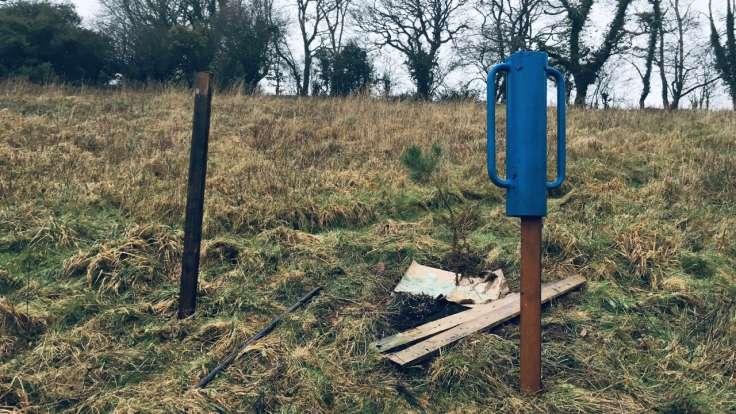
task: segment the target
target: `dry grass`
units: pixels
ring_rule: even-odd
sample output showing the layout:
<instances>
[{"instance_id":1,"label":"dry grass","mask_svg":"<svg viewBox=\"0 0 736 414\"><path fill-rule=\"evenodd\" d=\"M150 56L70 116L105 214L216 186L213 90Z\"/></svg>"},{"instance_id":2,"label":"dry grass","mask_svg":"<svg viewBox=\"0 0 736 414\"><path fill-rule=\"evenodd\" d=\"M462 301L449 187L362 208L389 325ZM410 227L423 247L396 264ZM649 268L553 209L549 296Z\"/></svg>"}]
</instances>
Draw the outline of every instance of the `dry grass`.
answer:
<instances>
[{"instance_id":1,"label":"dry grass","mask_svg":"<svg viewBox=\"0 0 736 414\"><path fill-rule=\"evenodd\" d=\"M458 204L477 207L480 218L468 235L474 261L488 268L503 267L512 287L518 286L518 222L504 216L503 193L484 176L484 107L471 103L435 104L348 99L295 99L217 95L214 104L204 226L201 296L197 317L179 322L175 316L190 127L190 93L176 89L96 91L7 83L0 85L0 334L0 409L34 412L622 412L736 412L736 285L733 272L736 254L736 116L731 113L606 111L572 111L569 115L569 180L552 197L545 235L545 280L580 272L590 280L587 291L568 295L544 313L544 393L531 399L517 393L518 331L515 323L471 336L417 367L396 369L370 350L367 343L439 310L437 304L417 304L389 295L412 258L430 265L448 265L451 233L441 224L438 198L433 188L412 183L398 158L411 144L444 146L448 185ZM308 289L319 284L325 292L243 356L204 391L187 389L243 338L250 335Z\"/></svg>"},{"instance_id":2,"label":"dry grass","mask_svg":"<svg viewBox=\"0 0 736 414\"><path fill-rule=\"evenodd\" d=\"M105 243L93 245L88 251L81 251L64 262L64 276L73 277L84 273L89 288L96 288L100 292L119 293L128 288L151 284L162 274L164 280L173 281L181 271L176 267L180 260L180 253L182 249L180 238L176 236L164 226L148 225L150 226L135 226L128 230L121 241L116 241L110 244Z\"/></svg>"},{"instance_id":3,"label":"dry grass","mask_svg":"<svg viewBox=\"0 0 736 414\"><path fill-rule=\"evenodd\" d=\"M46 324L43 318L36 317L26 312L20 310L11 304L0 301L0 361L6 358L14 353L15 349L22 346L24 341L39 335L45 330Z\"/></svg>"}]
</instances>

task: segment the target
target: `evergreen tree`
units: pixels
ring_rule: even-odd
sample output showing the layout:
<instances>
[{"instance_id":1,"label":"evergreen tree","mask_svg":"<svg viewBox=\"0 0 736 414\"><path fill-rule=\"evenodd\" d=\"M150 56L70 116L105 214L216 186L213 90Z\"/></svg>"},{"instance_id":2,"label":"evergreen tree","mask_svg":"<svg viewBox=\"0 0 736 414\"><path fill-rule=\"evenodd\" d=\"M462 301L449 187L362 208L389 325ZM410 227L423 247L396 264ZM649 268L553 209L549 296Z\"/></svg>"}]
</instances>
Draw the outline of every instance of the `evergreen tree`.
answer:
<instances>
[{"instance_id":1,"label":"evergreen tree","mask_svg":"<svg viewBox=\"0 0 736 414\"><path fill-rule=\"evenodd\" d=\"M81 27L81 19L71 4L53 4L45 1L39 2L18 1L10 3L0 3L0 78L15 76L24 77L34 82L60 81L74 83L95 83L107 81L112 73L113 68L108 39L97 33Z\"/></svg>"}]
</instances>

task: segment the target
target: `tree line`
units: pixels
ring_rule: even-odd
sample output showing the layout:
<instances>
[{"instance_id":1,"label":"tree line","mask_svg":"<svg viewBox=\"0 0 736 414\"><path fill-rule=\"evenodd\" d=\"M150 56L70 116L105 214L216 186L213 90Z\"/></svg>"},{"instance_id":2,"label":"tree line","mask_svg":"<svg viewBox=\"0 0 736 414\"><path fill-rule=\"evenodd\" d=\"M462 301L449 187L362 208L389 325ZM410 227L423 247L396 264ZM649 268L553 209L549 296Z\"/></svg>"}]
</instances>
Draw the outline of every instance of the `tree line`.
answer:
<instances>
[{"instance_id":1,"label":"tree line","mask_svg":"<svg viewBox=\"0 0 736 414\"><path fill-rule=\"evenodd\" d=\"M219 85L255 92L266 78L279 94L292 92L298 95L348 95L376 90L391 96L396 76L386 70L379 74L373 61L376 54L389 49L399 56L413 84L413 97L420 99L474 96L473 84L484 80L489 68L520 49L545 50L554 64L568 76L568 99L576 105L609 106L616 103L616 76L623 71L635 72L641 85L639 107L654 93L652 82L657 78L662 107L677 110L686 101L691 107L708 108L717 85L723 85L736 109L736 33L734 25L735 0L726 0L725 10L715 10L709 2L707 14L694 8L695 0L284 0L286 8L276 9L273 0L101 0L102 12L92 29L84 28L73 6L39 0L0 0L0 78L24 77L32 81L105 84L118 73L128 82L190 82L195 71L213 70ZM446 77L462 68L464 73L476 74L453 89L447 87ZM504 100L503 88L499 86L497 99ZM603 20L592 21L596 9Z\"/></svg>"}]
</instances>

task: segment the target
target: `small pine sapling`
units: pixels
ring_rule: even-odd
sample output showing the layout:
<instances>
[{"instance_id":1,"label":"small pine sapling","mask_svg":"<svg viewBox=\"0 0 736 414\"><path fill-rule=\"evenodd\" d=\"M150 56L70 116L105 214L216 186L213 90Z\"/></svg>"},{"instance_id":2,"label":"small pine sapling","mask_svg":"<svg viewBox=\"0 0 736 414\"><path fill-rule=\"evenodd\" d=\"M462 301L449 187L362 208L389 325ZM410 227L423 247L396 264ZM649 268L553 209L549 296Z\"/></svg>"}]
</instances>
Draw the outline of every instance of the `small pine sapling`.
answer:
<instances>
[{"instance_id":1,"label":"small pine sapling","mask_svg":"<svg viewBox=\"0 0 736 414\"><path fill-rule=\"evenodd\" d=\"M478 213L475 205L464 205L464 198L451 189L448 175L443 172L443 148L437 144L433 144L430 151L424 153L420 147L413 145L403 152L401 160L404 167L409 171L411 180L419 185L430 185L435 188L438 200L445 213L440 216L443 223L451 232L451 250L449 258L449 264L456 275L456 284L459 284L460 275L470 267L468 261L472 255L468 235L478 222ZM458 201L461 206L452 206Z\"/></svg>"}]
</instances>

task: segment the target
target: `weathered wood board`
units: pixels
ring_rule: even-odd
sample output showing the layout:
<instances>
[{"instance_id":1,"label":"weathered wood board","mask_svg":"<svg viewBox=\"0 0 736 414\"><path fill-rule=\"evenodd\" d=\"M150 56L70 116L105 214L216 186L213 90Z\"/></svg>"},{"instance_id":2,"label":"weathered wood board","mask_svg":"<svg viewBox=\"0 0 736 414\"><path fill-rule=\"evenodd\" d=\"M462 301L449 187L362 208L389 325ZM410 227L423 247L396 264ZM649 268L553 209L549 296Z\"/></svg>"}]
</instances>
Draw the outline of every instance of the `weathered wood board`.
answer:
<instances>
[{"instance_id":1,"label":"weathered wood board","mask_svg":"<svg viewBox=\"0 0 736 414\"><path fill-rule=\"evenodd\" d=\"M453 314L399 333L381 339L372 343L371 346L381 352L385 352L395 348L449 329L458 325L476 318L484 314L491 313L508 303L519 301L519 293L513 293L488 304L477 305L469 310Z\"/></svg>"},{"instance_id":2,"label":"weathered wood board","mask_svg":"<svg viewBox=\"0 0 736 414\"><path fill-rule=\"evenodd\" d=\"M438 334L397 352L386 355L388 359L400 365L404 365L412 363L450 343L454 342L480 330L495 326L519 315L520 311L520 303L517 295L517 300L508 300L490 312L486 311L479 316L443 331ZM581 276L573 276L563 280L547 284L542 287L542 303L546 302L558 297L571 290L584 284L586 279ZM475 311L477 307L463 313Z\"/></svg>"}]
</instances>

